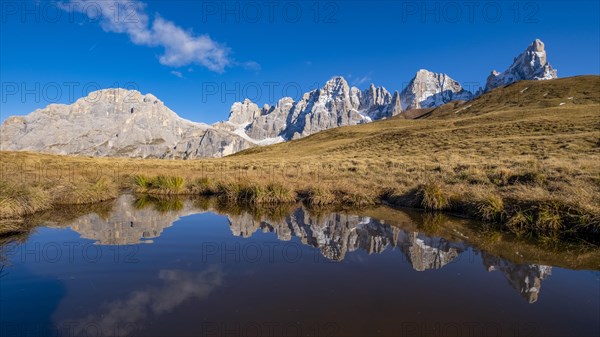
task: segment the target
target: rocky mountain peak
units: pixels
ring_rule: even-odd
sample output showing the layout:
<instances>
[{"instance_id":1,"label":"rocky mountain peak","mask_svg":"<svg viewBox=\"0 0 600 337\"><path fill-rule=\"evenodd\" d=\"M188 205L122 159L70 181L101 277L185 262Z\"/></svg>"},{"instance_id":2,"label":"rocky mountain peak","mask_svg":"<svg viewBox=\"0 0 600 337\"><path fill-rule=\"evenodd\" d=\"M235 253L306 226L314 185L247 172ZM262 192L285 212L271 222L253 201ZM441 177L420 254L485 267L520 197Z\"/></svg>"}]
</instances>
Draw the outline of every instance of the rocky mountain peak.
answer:
<instances>
[{"instance_id":1,"label":"rocky mountain peak","mask_svg":"<svg viewBox=\"0 0 600 337\"><path fill-rule=\"evenodd\" d=\"M288 105L292 105L294 103L294 99L290 97L283 97L277 102L276 107L281 108L284 106Z\"/></svg>"},{"instance_id":2,"label":"rocky mountain peak","mask_svg":"<svg viewBox=\"0 0 600 337\"><path fill-rule=\"evenodd\" d=\"M214 130L206 124L192 122L181 118L153 95L142 93L136 90L114 88L95 91L71 104L52 104L17 119L9 119L0 127L0 149L5 150L22 150L66 154L120 157L167 158L220 157L249 147L253 145L235 134Z\"/></svg>"},{"instance_id":3,"label":"rocky mountain peak","mask_svg":"<svg viewBox=\"0 0 600 337\"><path fill-rule=\"evenodd\" d=\"M454 100L470 100L474 96L468 91L464 90L460 84L445 74L432 72L425 69L420 69L415 75L406 88L400 93L401 105L402 111L411 109L428 108L439 106Z\"/></svg>"},{"instance_id":4,"label":"rocky mountain peak","mask_svg":"<svg viewBox=\"0 0 600 337\"><path fill-rule=\"evenodd\" d=\"M545 51L545 46L543 42L539 39L537 39L528 47L528 51L530 49L537 52L541 52Z\"/></svg>"},{"instance_id":5,"label":"rocky mountain peak","mask_svg":"<svg viewBox=\"0 0 600 337\"><path fill-rule=\"evenodd\" d=\"M236 102L232 105L228 119L230 123L237 124L246 124L250 123L253 119L261 115L261 110L257 104L246 98L243 102Z\"/></svg>"},{"instance_id":6,"label":"rocky mountain peak","mask_svg":"<svg viewBox=\"0 0 600 337\"><path fill-rule=\"evenodd\" d=\"M420 79L431 77L436 75L437 74L426 69L420 69L416 72L415 77L415 78Z\"/></svg>"},{"instance_id":7,"label":"rocky mountain peak","mask_svg":"<svg viewBox=\"0 0 600 337\"><path fill-rule=\"evenodd\" d=\"M144 94L137 90L133 90L122 88L108 88L106 89L102 89L90 92L87 96L80 98L76 102L84 103L82 102L91 103L102 102L117 103L138 103L161 104L165 104L152 94Z\"/></svg>"},{"instance_id":8,"label":"rocky mountain peak","mask_svg":"<svg viewBox=\"0 0 600 337\"><path fill-rule=\"evenodd\" d=\"M321 97L322 96L332 96L349 95L350 91L350 88L346 80L341 76L334 76L324 84L322 88L318 90Z\"/></svg>"},{"instance_id":9,"label":"rocky mountain peak","mask_svg":"<svg viewBox=\"0 0 600 337\"><path fill-rule=\"evenodd\" d=\"M372 83L368 89L367 88L366 95L369 104L388 104L391 100L391 94L383 87L375 87Z\"/></svg>"},{"instance_id":10,"label":"rocky mountain peak","mask_svg":"<svg viewBox=\"0 0 600 337\"><path fill-rule=\"evenodd\" d=\"M325 83L324 87L331 86L344 85L348 85L348 84L344 77L339 75L334 75L327 81Z\"/></svg>"},{"instance_id":11,"label":"rocky mountain peak","mask_svg":"<svg viewBox=\"0 0 600 337\"><path fill-rule=\"evenodd\" d=\"M371 84L368 89L362 92L357 92L358 101L359 103L357 109L365 116L372 120L390 117L394 115L392 112L393 108L389 105L392 103L392 95L383 87L377 87L373 84Z\"/></svg>"},{"instance_id":12,"label":"rocky mountain peak","mask_svg":"<svg viewBox=\"0 0 600 337\"><path fill-rule=\"evenodd\" d=\"M333 76L321 88L305 93L297 103L292 98L283 98L274 106L266 106L261 109L250 101L237 102L232 106L228 125L220 124L219 126L235 132L260 144L268 144L302 137L334 127L359 124L400 115L406 108L435 107L456 99L469 100L473 96L470 92L463 90L460 84L444 74L437 74L421 68L411 82L410 91L406 90L401 93L396 92L392 95L386 88L371 84L364 90L350 86L342 76Z\"/></svg>"},{"instance_id":13,"label":"rocky mountain peak","mask_svg":"<svg viewBox=\"0 0 600 337\"><path fill-rule=\"evenodd\" d=\"M503 72L498 72L494 70L487 79L485 91L489 91L495 88L508 85L521 80L547 80L557 78L557 70L553 69L547 60L547 55L545 49L545 45L540 39L536 39L532 44L528 46L524 52L518 56L514 58L513 64L509 68Z\"/></svg>"}]
</instances>

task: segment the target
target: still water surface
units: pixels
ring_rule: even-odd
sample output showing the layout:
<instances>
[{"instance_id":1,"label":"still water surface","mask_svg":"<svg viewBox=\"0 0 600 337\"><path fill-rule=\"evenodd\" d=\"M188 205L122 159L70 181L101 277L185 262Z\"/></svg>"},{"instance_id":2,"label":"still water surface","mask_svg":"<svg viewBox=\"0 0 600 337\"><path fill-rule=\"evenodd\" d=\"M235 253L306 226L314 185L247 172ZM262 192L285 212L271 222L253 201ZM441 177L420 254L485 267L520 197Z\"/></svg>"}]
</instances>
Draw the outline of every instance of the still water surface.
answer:
<instances>
[{"instance_id":1,"label":"still water surface","mask_svg":"<svg viewBox=\"0 0 600 337\"><path fill-rule=\"evenodd\" d=\"M461 220L430 216L385 208L338 212L325 211L311 212L301 206L264 211L227 208L206 200L171 200L158 202L124 195L114 202L91 209L64 210L33 219L38 226L29 234L1 239L0 314L2 336L375 336L600 336L600 276L596 251L576 252L548 252L527 244L512 243L494 234L479 235Z\"/></svg>"}]
</instances>

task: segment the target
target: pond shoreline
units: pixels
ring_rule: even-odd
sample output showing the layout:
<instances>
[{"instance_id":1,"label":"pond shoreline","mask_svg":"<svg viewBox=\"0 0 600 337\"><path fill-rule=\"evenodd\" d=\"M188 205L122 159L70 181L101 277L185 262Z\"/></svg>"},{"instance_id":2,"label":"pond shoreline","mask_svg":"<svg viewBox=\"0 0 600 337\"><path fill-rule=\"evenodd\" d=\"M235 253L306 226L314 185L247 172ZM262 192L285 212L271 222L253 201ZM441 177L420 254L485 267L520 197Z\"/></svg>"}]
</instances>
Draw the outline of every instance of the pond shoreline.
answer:
<instances>
[{"instance_id":1,"label":"pond shoreline","mask_svg":"<svg viewBox=\"0 0 600 337\"><path fill-rule=\"evenodd\" d=\"M49 221L64 226L78 217L88 214L109 214L122 198L131 198L130 202L135 209L145 209L149 207L161 213L176 213L190 203L199 211L208 211L223 215L236 214L247 214L257 221L275 222L280 221L290 215L294 209L302 208L316 217L331 212L362 215L378 219L385 223L404 228L408 224L413 223L411 230L456 241L464 241L470 245L484 251L489 251L498 256L520 263L527 261L556 266L567 266L572 269L587 269L600 270L600 256L598 246L582 240L550 240L542 241L532 237L522 236L518 237L511 233L499 230L493 226L469 219L442 212L426 212L419 209L383 204L359 207L337 206L328 205L319 207L312 207L303 202L298 202L271 204L232 204L222 198L192 195L141 194L128 192L120 194L117 198L103 202L79 205L64 205L25 216L10 231L0 231L0 237L5 240L22 235L26 236L33 230Z\"/></svg>"},{"instance_id":2,"label":"pond shoreline","mask_svg":"<svg viewBox=\"0 0 600 337\"><path fill-rule=\"evenodd\" d=\"M112 200L124 193L135 193L163 197L174 196L197 197L217 197L225 202L243 205L282 205L301 202L311 208L334 207L340 208L369 207L379 205L408 208L430 212L438 212L483 222L499 231L535 238L541 241L591 239L594 244L600 229L600 217L557 200L526 200L502 198L495 195L478 193L471 191L449 191L437 182L421 184L401 194L389 189L369 194L361 191L311 184L299 189L280 181L263 182L257 181L224 180L207 178L189 180L179 177L162 175L151 177L136 174L130 182L120 186L106 178L69 185L60 185L47 188L36 186L25 186L19 187L0 182L7 197L0 199L0 233L19 231L18 224L25 217L38 212L70 205L85 205Z\"/></svg>"}]
</instances>

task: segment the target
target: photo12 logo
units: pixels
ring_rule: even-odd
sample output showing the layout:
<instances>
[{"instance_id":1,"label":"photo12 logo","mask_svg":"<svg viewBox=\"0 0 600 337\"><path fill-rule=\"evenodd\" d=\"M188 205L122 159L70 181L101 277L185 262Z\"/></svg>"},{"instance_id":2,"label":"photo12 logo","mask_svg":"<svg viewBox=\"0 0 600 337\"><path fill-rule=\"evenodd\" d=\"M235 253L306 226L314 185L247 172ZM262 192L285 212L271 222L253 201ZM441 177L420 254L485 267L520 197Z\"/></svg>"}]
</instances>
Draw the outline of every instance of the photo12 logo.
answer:
<instances>
[{"instance_id":1,"label":"photo12 logo","mask_svg":"<svg viewBox=\"0 0 600 337\"><path fill-rule=\"evenodd\" d=\"M334 24L339 22L338 14L340 10L340 6L341 2L333 1L203 1L201 11L201 23L220 23L224 24L235 23L266 23L270 24L285 23L299 23Z\"/></svg>"},{"instance_id":2,"label":"photo12 logo","mask_svg":"<svg viewBox=\"0 0 600 337\"><path fill-rule=\"evenodd\" d=\"M6 23L12 21L16 21L22 23L37 23L44 22L49 23L66 22L70 23L95 22L109 22L125 24L133 24L142 22L143 18L139 15L140 9L144 7L144 3L136 0L109 0L105 1L101 0L75 0L53 1L43 1L3 0L0 5L1 12L0 23Z\"/></svg>"},{"instance_id":3,"label":"photo12 logo","mask_svg":"<svg viewBox=\"0 0 600 337\"><path fill-rule=\"evenodd\" d=\"M135 91L140 91L139 85L134 82L123 82L125 83L114 82L107 86L104 86L97 82L71 82L67 81L63 82L21 82L3 81L0 86L0 98L2 103L13 101L24 103L42 103L47 104L69 102L73 102L80 98L89 103L96 103L103 99L103 95L110 92L111 98L114 93L103 89L107 87L112 88L121 88L127 90L127 93L121 97L117 97L121 102L128 103L140 103L136 100Z\"/></svg>"},{"instance_id":4,"label":"photo12 logo","mask_svg":"<svg viewBox=\"0 0 600 337\"><path fill-rule=\"evenodd\" d=\"M43 243L37 242L30 242L26 244L16 245L7 245L0 248L0 256L7 259L7 261L23 263L49 264L62 263L68 264L85 263L97 263L104 262L134 264L139 263L139 259L136 257L139 251L139 245L121 246L103 246L92 243L67 242L47 242ZM5 268L0 270L0 276L2 276L2 271L8 272Z\"/></svg>"},{"instance_id":5,"label":"photo12 logo","mask_svg":"<svg viewBox=\"0 0 600 337\"><path fill-rule=\"evenodd\" d=\"M279 82L275 81L255 82L216 82L204 81L201 86L201 102L206 103L213 100L224 103L230 100L242 102L247 99L253 102L257 102L264 101L273 103L284 97L289 97L296 101L300 99L305 93L321 88L320 83L316 82L311 83L307 86L301 84L297 82Z\"/></svg>"},{"instance_id":6,"label":"photo12 logo","mask_svg":"<svg viewBox=\"0 0 600 337\"><path fill-rule=\"evenodd\" d=\"M145 17L142 10L146 5L143 1L133 0L75 0L53 1L36 1L8 0L1 3L2 14L0 20L4 23L14 20L21 22L37 23L44 22L50 23L65 22L74 23L89 22L111 22L115 24L129 24L144 23ZM335 1L201 1L198 15L200 23L219 23L223 24L240 23L266 23L270 24L285 23L299 23L332 24L338 23L341 2Z\"/></svg>"},{"instance_id":7,"label":"photo12 logo","mask_svg":"<svg viewBox=\"0 0 600 337\"><path fill-rule=\"evenodd\" d=\"M401 14L399 18L401 23L420 23L424 24L441 23L466 23L470 24L481 23L497 23L503 20L515 23L538 23L539 19L538 15L541 7L538 2L530 1L417 1L401 1Z\"/></svg>"}]
</instances>

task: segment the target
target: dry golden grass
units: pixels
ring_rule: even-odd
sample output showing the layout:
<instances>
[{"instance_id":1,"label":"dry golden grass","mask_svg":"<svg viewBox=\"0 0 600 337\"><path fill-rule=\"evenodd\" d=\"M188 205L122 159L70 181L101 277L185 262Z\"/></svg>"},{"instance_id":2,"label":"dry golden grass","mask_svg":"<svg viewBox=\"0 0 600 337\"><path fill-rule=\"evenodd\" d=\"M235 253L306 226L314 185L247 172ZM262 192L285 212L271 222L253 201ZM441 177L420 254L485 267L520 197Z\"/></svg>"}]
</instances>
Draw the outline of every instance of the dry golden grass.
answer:
<instances>
[{"instance_id":1,"label":"dry golden grass","mask_svg":"<svg viewBox=\"0 0 600 337\"><path fill-rule=\"evenodd\" d=\"M51 208L50 195L48 191L36 185L30 186L23 188L14 183L1 181L0 184L0 218L17 218L24 215Z\"/></svg>"},{"instance_id":2,"label":"dry golden grass","mask_svg":"<svg viewBox=\"0 0 600 337\"><path fill-rule=\"evenodd\" d=\"M332 129L298 140L266 147L253 148L225 158L187 161L170 160L78 157L18 152L0 152L0 158L3 165L0 209L3 217L13 217L37 211L41 205L30 196L48 193L50 201L43 200L42 208L70 200L91 202L115 195L118 188L148 193L175 194L219 195L232 202L273 203L302 200L309 204L369 205L379 202L436 210L444 210L499 224L500 228L519 233L546 235L581 233L597 235L600 223L600 76L587 76L548 81L523 81L462 104L452 103L429 112L425 119L411 120L397 118L361 125ZM68 184L77 181L72 190L92 190L75 197L65 197L56 186ZM105 177L115 186L94 187L100 177ZM4 191L5 186L22 186L22 193Z\"/></svg>"}]
</instances>

